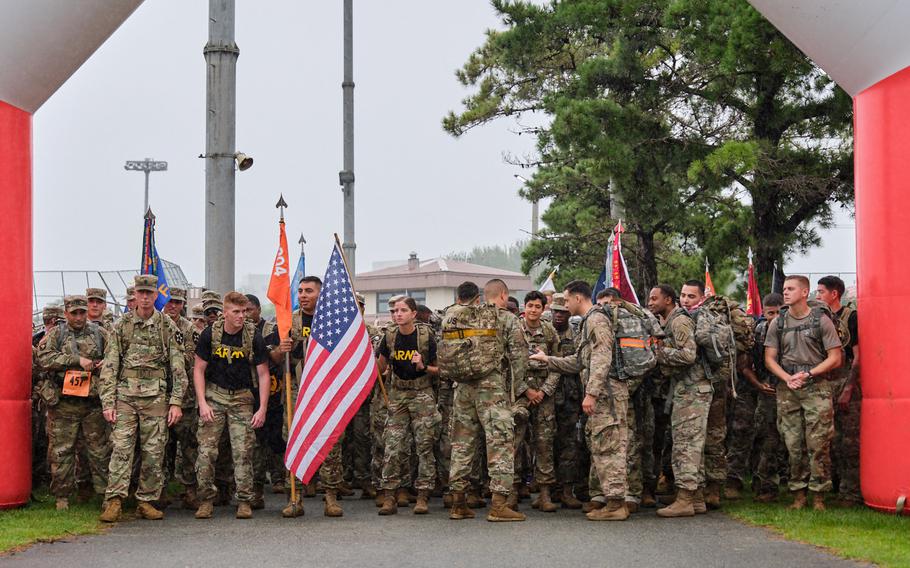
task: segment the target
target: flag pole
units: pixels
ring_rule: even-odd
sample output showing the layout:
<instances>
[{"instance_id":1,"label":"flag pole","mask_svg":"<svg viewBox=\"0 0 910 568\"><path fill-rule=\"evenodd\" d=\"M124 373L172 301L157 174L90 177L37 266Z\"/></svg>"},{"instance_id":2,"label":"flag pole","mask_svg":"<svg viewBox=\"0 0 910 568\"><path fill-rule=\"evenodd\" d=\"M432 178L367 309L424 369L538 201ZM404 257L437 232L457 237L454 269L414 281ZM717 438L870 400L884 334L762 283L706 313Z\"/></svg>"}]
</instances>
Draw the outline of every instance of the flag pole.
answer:
<instances>
[{"instance_id":1,"label":"flag pole","mask_svg":"<svg viewBox=\"0 0 910 568\"><path fill-rule=\"evenodd\" d=\"M352 291L356 295L356 290L354 287L352 276L348 268L347 260L341 242L337 233L333 233L336 244L340 252L342 260L344 264L346 272L348 276ZM384 401L387 407L389 404L389 400L382 376L377 367L377 378Z\"/></svg>"}]
</instances>

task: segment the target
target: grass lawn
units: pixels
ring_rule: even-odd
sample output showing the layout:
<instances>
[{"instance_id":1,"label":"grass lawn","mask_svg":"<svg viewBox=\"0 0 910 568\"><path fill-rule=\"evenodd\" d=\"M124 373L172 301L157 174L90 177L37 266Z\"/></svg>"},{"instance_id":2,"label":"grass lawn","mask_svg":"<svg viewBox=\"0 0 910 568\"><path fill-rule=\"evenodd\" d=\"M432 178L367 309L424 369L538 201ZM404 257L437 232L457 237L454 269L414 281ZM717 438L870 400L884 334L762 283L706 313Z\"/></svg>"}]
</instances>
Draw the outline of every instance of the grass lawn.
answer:
<instances>
[{"instance_id":1,"label":"grass lawn","mask_svg":"<svg viewBox=\"0 0 910 568\"><path fill-rule=\"evenodd\" d=\"M98 519L100 503L77 504L72 499L68 511L56 511L54 498L45 492L36 494L36 501L32 501L28 506L18 509L0 511L0 554L37 542L45 542L67 538L76 535L96 533L103 529Z\"/></svg>"},{"instance_id":2,"label":"grass lawn","mask_svg":"<svg viewBox=\"0 0 910 568\"><path fill-rule=\"evenodd\" d=\"M733 517L751 524L766 527L788 539L823 547L844 558L867 561L889 568L910 568L910 518L883 514L867 508L839 508L831 504L825 513L817 513L811 510L791 511L786 508L791 500L782 496L780 503L766 504L753 503L750 494L745 494L743 499L737 502L724 502L723 510Z\"/></svg>"}]
</instances>

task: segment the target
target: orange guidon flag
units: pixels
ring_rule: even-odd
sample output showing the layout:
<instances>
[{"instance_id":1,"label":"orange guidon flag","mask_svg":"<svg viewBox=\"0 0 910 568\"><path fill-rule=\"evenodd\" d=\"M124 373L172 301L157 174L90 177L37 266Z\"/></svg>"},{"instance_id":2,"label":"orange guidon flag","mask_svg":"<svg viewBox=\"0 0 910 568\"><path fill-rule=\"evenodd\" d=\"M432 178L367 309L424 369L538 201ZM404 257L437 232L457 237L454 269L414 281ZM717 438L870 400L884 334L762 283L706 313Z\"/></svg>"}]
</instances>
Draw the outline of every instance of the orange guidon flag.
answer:
<instances>
[{"instance_id":1,"label":"orange guidon flag","mask_svg":"<svg viewBox=\"0 0 910 568\"><path fill-rule=\"evenodd\" d=\"M268 289L267 296L275 306L277 323L279 335L282 339L289 337L292 321L292 314L290 284L288 248L284 220L282 219L280 225L279 247L275 258Z\"/></svg>"}]
</instances>

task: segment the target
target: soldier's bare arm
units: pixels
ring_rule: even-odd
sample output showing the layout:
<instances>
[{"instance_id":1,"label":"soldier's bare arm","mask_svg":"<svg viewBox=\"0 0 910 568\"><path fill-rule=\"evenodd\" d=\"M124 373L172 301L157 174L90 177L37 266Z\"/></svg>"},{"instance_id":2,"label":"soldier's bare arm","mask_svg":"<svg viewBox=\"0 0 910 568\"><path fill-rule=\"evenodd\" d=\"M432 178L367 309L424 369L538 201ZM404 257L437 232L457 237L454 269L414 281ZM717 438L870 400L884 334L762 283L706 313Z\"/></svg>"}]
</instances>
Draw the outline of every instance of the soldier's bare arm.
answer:
<instances>
[{"instance_id":1,"label":"soldier's bare arm","mask_svg":"<svg viewBox=\"0 0 910 568\"><path fill-rule=\"evenodd\" d=\"M208 404L205 398L205 373L207 366L207 361L201 358L197 355L195 360L194 371L194 387L199 406L199 414L203 422L212 422L214 419L214 414L211 408ZM265 392L269 392L267 388Z\"/></svg>"},{"instance_id":2,"label":"soldier's bare arm","mask_svg":"<svg viewBox=\"0 0 910 568\"><path fill-rule=\"evenodd\" d=\"M270 377L268 363L264 362L256 367L259 385L258 391L260 400L259 403L259 408L254 414L251 421L252 427L258 429L264 425L267 411L268 401L270 390L271 379Z\"/></svg>"}]
</instances>

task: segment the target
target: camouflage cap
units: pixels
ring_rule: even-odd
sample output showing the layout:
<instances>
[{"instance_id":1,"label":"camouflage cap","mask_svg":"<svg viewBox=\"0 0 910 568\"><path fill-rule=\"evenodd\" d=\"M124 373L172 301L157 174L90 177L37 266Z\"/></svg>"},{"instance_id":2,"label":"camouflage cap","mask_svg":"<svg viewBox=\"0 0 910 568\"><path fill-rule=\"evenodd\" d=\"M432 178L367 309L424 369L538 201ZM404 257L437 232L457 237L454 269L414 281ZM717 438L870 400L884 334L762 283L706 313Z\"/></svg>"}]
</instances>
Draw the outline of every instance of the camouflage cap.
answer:
<instances>
[{"instance_id":1,"label":"camouflage cap","mask_svg":"<svg viewBox=\"0 0 910 568\"><path fill-rule=\"evenodd\" d=\"M180 288L172 287L169 289L170 299L179 301L186 302L187 296L187 290Z\"/></svg>"},{"instance_id":2,"label":"camouflage cap","mask_svg":"<svg viewBox=\"0 0 910 568\"><path fill-rule=\"evenodd\" d=\"M391 297L390 297L388 301L388 304L391 308L397 302L403 299L408 296L402 295L396 295Z\"/></svg>"},{"instance_id":3,"label":"camouflage cap","mask_svg":"<svg viewBox=\"0 0 910 568\"><path fill-rule=\"evenodd\" d=\"M193 306L191 310L191 315L192 319L205 319L202 303Z\"/></svg>"},{"instance_id":4,"label":"camouflage cap","mask_svg":"<svg viewBox=\"0 0 910 568\"><path fill-rule=\"evenodd\" d=\"M569 311L565 304L566 301L564 293L554 293L547 307L551 310L560 311Z\"/></svg>"},{"instance_id":5,"label":"camouflage cap","mask_svg":"<svg viewBox=\"0 0 910 568\"><path fill-rule=\"evenodd\" d=\"M86 299L97 299L106 302L107 298L107 293L105 289L99 288L87 288L85 293Z\"/></svg>"},{"instance_id":6,"label":"camouflage cap","mask_svg":"<svg viewBox=\"0 0 910 568\"><path fill-rule=\"evenodd\" d=\"M67 313L72 313L79 310L87 311L87 298L83 295L69 295L64 298L64 307Z\"/></svg>"},{"instance_id":7,"label":"camouflage cap","mask_svg":"<svg viewBox=\"0 0 910 568\"><path fill-rule=\"evenodd\" d=\"M135 288L132 286L130 286L126 288L126 299L129 300L135 299Z\"/></svg>"},{"instance_id":8,"label":"camouflage cap","mask_svg":"<svg viewBox=\"0 0 910 568\"><path fill-rule=\"evenodd\" d=\"M355 295L357 302L361 305L365 305L365 298L362 293L357 292Z\"/></svg>"},{"instance_id":9,"label":"camouflage cap","mask_svg":"<svg viewBox=\"0 0 910 568\"><path fill-rule=\"evenodd\" d=\"M52 305L48 305L43 308L42 313L42 320L55 319L59 319L64 317L64 312L62 306Z\"/></svg>"},{"instance_id":10,"label":"camouflage cap","mask_svg":"<svg viewBox=\"0 0 910 568\"><path fill-rule=\"evenodd\" d=\"M148 274L134 276L134 291L142 291L157 292L158 278L156 275Z\"/></svg>"}]
</instances>

